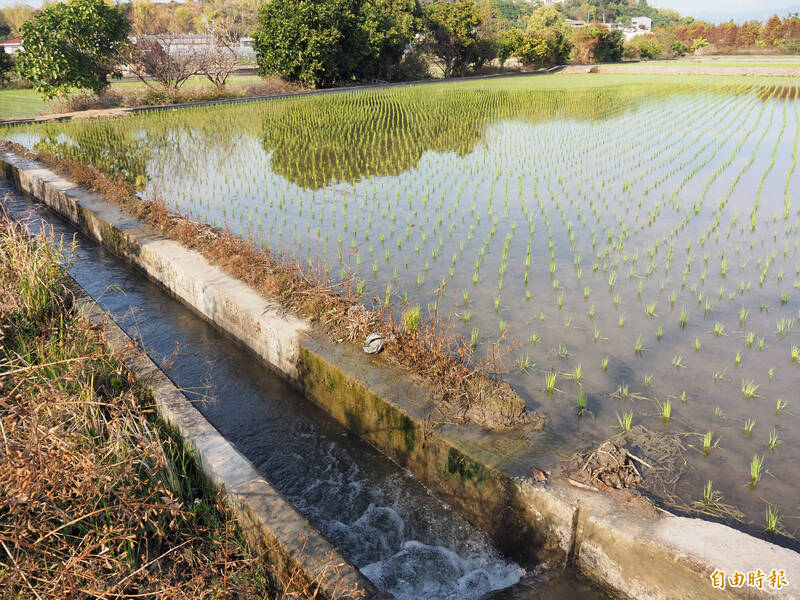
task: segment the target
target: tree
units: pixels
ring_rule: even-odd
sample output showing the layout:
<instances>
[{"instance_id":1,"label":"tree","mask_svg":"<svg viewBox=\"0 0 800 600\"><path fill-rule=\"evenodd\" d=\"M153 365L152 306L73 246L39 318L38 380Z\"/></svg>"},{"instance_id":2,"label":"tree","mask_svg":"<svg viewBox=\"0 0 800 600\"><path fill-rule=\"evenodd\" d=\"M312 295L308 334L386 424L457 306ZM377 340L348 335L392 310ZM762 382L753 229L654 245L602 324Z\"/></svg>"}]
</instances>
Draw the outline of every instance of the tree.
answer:
<instances>
[{"instance_id":1,"label":"tree","mask_svg":"<svg viewBox=\"0 0 800 600\"><path fill-rule=\"evenodd\" d=\"M255 36L254 44L260 75L273 74L314 87L326 87L349 81L379 77L390 77L418 29L420 9L417 0L272 0L262 5L259 14L260 29Z\"/></svg>"},{"instance_id":2,"label":"tree","mask_svg":"<svg viewBox=\"0 0 800 600\"><path fill-rule=\"evenodd\" d=\"M776 45L781 36L782 23L780 18L775 14L773 14L764 25L760 37L766 46L772 46Z\"/></svg>"},{"instance_id":3,"label":"tree","mask_svg":"<svg viewBox=\"0 0 800 600\"><path fill-rule=\"evenodd\" d=\"M203 51L200 62L200 69L216 88L220 89L224 87L228 78L237 65L239 58L238 49L242 36L239 30L229 18L222 17L215 20L208 21L205 26L205 33L211 37L212 43Z\"/></svg>"},{"instance_id":4,"label":"tree","mask_svg":"<svg viewBox=\"0 0 800 600\"><path fill-rule=\"evenodd\" d=\"M17 69L21 77L31 82L36 90L47 99L65 95L73 89L83 89L98 93L109 85L109 77L120 77L118 68L121 51L127 39L130 24L120 10L107 4L101 0L69 0L46 7L22 27L23 48L17 55Z\"/></svg>"},{"instance_id":5,"label":"tree","mask_svg":"<svg viewBox=\"0 0 800 600\"><path fill-rule=\"evenodd\" d=\"M551 65L563 64L567 62L572 48L572 32L559 12L552 6L544 6L535 10L532 14L526 30L518 34L517 45L513 55L518 57L524 64L538 68Z\"/></svg>"},{"instance_id":6,"label":"tree","mask_svg":"<svg viewBox=\"0 0 800 600\"><path fill-rule=\"evenodd\" d=\"M452 2L440 0L425 7L424 16L424 47L441 69L445 78L464 74L467 69L481 59L478 31L482 24L480 12L474 0L456 0Z\"/></svg>"},{"instance_id":7,"label":"tree","mask_svg":"<svg viewBox=\"0 0 800 600\"><path fill-rule=\"evenodd\" d=\"M3 50L0 50L0 83L7 83L14 68L14 61L11 55L7 53Z\"/></svg>"},{"instance_id":8,"label":"tree","mask_svg":"<svg viewBox=\"0 0 800 600\"><path fill-rule=\"evenodd\" d=\"M678 57L682 57L686 55L688 48L686 44L680 40L676 40L671 44L670 49L673 55Z\"/></svg>"},{"instance_id":9,"label":"tree","mask_svg":"<svg viewBox=\"0 0 800 600\"><path fill-rule=\"evenodd\" d=\"M577 30L573 36L573 46L571 56L574 62L582 63L609 62L619 62L622 56L624 36L620 30L610 30L601 24L593 24Z\"/></svg>"},{"instance_id":10,"label":"tree","mask_svg":"<svg viewBox=\"0 0 800 600\"><path fill-rule=\"evenodd\" d=\"M404 56L408 45L421 28L422 10L418 0L366 0L361 9L361 28L366 38L367 53L370 58L361 71L362 77L390 80L394 79L394 72Z\"/></svg>"},{"instance_id":11,"label":"tree","mask_svg":"<svg viewBox=\"0 0 800 600\"><path fill-rule=\"evenodd\" d=\"M352 78L359 65L360 58L358 49L361 44L357 30L356 2L351 0L272 0L263 5L259 12L260 31L255 37L254 46L261 75L277 74L291 81L297 81L313 87L331 86Z\"/></svg>"},{"instance_id":12,"label":"tree","mask_svg":"<svg viewBox=\"0 0 800 600\"><path fill-rule=\"evenodd\" d=\"M201 50L180 48L176 46L176 40L169 34L152 34L139 37L131 47L128 58L131 71L148 87L153 88L153 82L166 90L176 91L191 77L201 71L203 63L203 54Z\"/></svg>"}]
</instances>

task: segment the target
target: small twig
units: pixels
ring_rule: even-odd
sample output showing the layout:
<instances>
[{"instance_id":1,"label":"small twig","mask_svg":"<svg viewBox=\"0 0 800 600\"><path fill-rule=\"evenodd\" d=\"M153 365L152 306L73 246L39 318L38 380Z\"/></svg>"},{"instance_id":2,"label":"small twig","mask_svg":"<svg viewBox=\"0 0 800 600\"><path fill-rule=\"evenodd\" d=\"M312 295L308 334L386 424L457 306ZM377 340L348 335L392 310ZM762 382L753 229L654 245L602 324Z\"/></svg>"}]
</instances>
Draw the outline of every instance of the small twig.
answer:
<instances>
[{"instance_id":1,"label":"small twig","mask_svg":"<svg viewBox=\"0 0 800 600\"><path fill-rule=\"evenodd\" d=\"M629 457L635 460L645 466L651 469L655 469L652 466L640 458L634 455L629 451L627 453Z\"/></svg>"},{"instance_id":2,"label":"small twig","mask_svg":"<svg viewBox=\"0 0 800 600\"><path fill-rule=\"evenodd\" d=\"M577 481L570 478L567 478L568 483L576 487L592 491L599 491L599 489L593 486L582 483Z\"/></svg>"}]
</instances>

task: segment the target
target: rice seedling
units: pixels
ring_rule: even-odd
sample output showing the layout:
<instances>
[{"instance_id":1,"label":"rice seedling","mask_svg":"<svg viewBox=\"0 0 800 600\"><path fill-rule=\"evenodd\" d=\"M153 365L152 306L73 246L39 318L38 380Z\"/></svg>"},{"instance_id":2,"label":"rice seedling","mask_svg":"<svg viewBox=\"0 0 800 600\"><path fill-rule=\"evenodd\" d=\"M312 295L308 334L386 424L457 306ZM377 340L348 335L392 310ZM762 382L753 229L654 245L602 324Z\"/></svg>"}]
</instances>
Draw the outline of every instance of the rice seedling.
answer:
<instances>
[{"instance_id":1,"label":"rice seedling","mask_svg":"<svg viewBox=\"0 0 800 600\"><path fill-rule=\"evenodd\" d=\"M757 392L760 386L751 379L747 379L742 382L741 390L743 397L748 400L760 396Z\"/></svg>"},{"instance_id":2,"label":"rice seedling","mask_svg":"<svg viewBox=\"0 0 800 600\"><path fill-rule=\"evenodd\" d=\"M757 484L761 477L763 470L764 456L759 457L758 455L754 455L751 461L750 466L750 486L754 488Z\"/></svg>"},{"instance_id":3,"label":"rice seedling","mask_svg":"<svg viewBox=\"0 0 800 600\"><path fill-rule=\"evenodd\" d=\"M717 506L722 499L722 494L713 488L713 484L711 480L709 480L703 489L703 502L708 506Z\"/></svg>"},{"instance_id":4,"label":"rice seedling","mask_svg":"<svg viewBox=\"0 0 800 600\"><path fill-rule=\"evenodd\" d=\"M473 328L471 332L471 338L470 345L473 350L477 348L479 341L479 331L477 328Z\"/></svg>"},{"instance_id":5,"label":"rice seedling","mask_svg":"<svg viewBox=\"0 0 800 600\"><path fill-rule=\"evenodd\" d=\"M791 360L793 363L800 364L800 347L797 346L792 344L790 352Z\"/></svg>"},{"instance_id":6,"label":"rice seedling","mask_svg":"<svg viewBox=\"0 0 800 600\"><path fill-rule=\"evenodd\" d=\"M776 415L780 415L780 413L784 411L788 406L788 402L782 399L777 399L776 404L776 412L775 410Z\"/></svg>"},{"instance_id":7,"label":"rice seedling","mask_svg":"<svg viewBox=\"0 0 800 600\"><path fill-rule=\"evenodd\" d=\"M634 354L638 355L642 354L644 350L643 343L641 339L641 336L639 336L636 341L634 345Z\"/></svg>"},{"instance_id":8,"label":"rice seedling","mask_svg":"<svg viewBox=\"0 0 800 600\"><path fill-rule=\"evenodd\" d=\"M772 451L774 451L778 445L782 443L778 436L777 432L775 428L769 433L768 442L768 448Z\"/></svg>"},{"instance_id":9,"label":"rice seedling","mask_svg":"<svg viewBox=\"0 0 800 600\"><path fill-rule=\"evenodd\" d=\"M672 362L672 366L678 369L686 367L683 363L683 356L679 354L673 356Z\"/></svg>"},{"instance_id":10,"label":"rice seedling","mask_svg":"<svg viewBox=\"0 0 800 600\"><path fill-rule=\"evenodd\" d=\"M780 523L780 515L778 509L769 503L766 508L764 533L775 534L779 531Z\"/></svg>"},{"instance_id":11,"label":"rice seedling","mask_svg":"<svg viewBox=\"0 0 800 600\"><path fill-rule=\"evenodd\" d=\"M553 392L557 391L556 385L557 373L555 372L550 372L545 374L545 390L548 394L552 394Z\"/></svg>"},{"instance_id":12,"label":"rice seedling","mask_svg":"<svg viewBox=\"0 0 800 600\"><path fill-rule=\"evenodd\" d=\"M718 445L719 440L713 440L713 431L707 431L703 436L703 453L707 455L710 451L710 450Z\"/></svg>"},{"instance_id":13,"label":"rice seedling","mask_svg":"<svg viewBox=\"0 0 800 600\"><path fill-rule=\"evenodd\" d=\"M576 384L580 385L582 381L582 367L579 363L575 368L575 370L570 374L571 378L575 381Z\"/></svg>"},{"instance_id":14,"label":"rice seedling","mask_svg":"<svg viewBox=\"0 0 800 600\"><path fill-rule=\"evenodd\" d=\"M517 359L516 365L518 373L523 374L527 374L535 365L531 360L529 355L526 354Z\"/></svg>"},{"instance_id":15,"label":"rice seedling","mask_svg":"<svg viewBox=\"0 0 800 600\"><path fill-rule=\"evenodd\" d=\"M616 391L612 396L622 400L626 400L630 399L631 395L628 383L620 383Z\"/></svg>"},{"instance_id":16,"label":"rice seedling","mask_svg":"<svg viewBox=\"0 0 800 600\"><path fill-rule=\"evenodd\" d=\"M662 403L658 403L659 412L663 419L665 423L669 422L671 415L671 410L672 408L670 400L666 400Z\"/></svg>"},{"instance_id":17,"label":"rice seedling","mask_svg":"<svg viewBox=\"0 0 800 600\"><path fill-rule=\"evenodd\" d=\"M623 412L621 416L618 412L616 415L618 422L620 433L623 434L630 432L632 426L633 416L633 411L629 411L627 412Z\"/></svg>"},{"instance_id":18,"label":"rice seedling","mask_svg":"<svg viewBox=\"0 0 800 600\"><path fill-rule=\"evenodd\" d=\"M604 372L607 372L608 368L609 360L609 358L610 357L606 356L601 359L601 367Z\"/></svg>"},{"instance_id":19,"label":"rice seedling","mask_svg":"<svg viewBox=\"0 0 800 600\"><path fill-rule=\"evenodd\" d=\"M587 397L585 392L582 387L578 391L578 396L577 400L576 413L579 416L583 416L587 411Z\"/></svg>"}]
</instances>

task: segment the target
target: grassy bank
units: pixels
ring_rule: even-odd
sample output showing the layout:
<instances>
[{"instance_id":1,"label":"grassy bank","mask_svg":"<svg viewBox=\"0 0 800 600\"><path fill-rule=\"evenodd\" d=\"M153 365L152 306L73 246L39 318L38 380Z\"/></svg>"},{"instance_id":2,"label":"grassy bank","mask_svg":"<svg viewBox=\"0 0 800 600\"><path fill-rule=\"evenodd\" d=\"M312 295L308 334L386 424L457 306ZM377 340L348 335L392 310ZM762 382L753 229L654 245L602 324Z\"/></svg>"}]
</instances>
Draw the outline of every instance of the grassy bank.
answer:
<instances>
[{"instance_id":1,"label":"grassy bank","mask_svg":"<svg viewBox=\"0 0 800 600\"><path fill-rule=\"evenodd\" d=\"M156 417L149 395L105 345L102 333L77 313L69 281L60 265L72 248L53 248L43 236L32 240L0 214L0 587L3 598L282 598L310 597L307 589L275 593L275 589L293 590L292 581L275 581L267 564L249 554L221 492L209 487L180 440Z\"/></svg>"}]
</instances>

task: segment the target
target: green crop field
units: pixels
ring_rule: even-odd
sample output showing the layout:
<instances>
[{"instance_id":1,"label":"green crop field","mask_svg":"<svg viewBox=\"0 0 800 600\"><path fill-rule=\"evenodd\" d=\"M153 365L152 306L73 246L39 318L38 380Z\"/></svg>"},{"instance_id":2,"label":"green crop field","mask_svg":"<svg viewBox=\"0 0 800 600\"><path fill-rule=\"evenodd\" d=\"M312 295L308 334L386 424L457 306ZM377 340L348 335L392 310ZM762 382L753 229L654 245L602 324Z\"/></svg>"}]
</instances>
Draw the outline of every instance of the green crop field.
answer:
<instances>
[{"instance_id":1,"label":"green crop field","mask_svg":"<svg viewBox=\"0 0 800 600\"><path fill-rule=\"evenodd\" d=\"M519 77L367 90L143 114L106 120L46 124L0 129L0 135L36 150L93 164L136 185L143 199L158 193L175 212L224 228L337 281L352 278L364 302L448 316L477 361L498 341L506 356L497 370L534 408L550 416L543 463L617 435L659 467L646 476L648 490L670 508L732 521L760 533L767 507L780 517L775 528L794 535L800 479L795 455L800 445L796 388L800 377L800 173L796 167L800 129L800 87L792 78L577 74Z\"/></svg>"}]
</instances>

